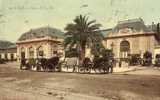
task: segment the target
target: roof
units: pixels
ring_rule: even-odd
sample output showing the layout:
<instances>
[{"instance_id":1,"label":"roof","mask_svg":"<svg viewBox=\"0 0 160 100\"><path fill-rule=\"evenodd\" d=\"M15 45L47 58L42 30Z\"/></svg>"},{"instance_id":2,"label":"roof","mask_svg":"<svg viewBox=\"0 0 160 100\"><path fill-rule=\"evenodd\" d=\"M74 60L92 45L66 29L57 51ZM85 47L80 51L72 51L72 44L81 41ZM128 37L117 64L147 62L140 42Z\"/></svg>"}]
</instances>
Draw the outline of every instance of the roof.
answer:
<instances>
[{"instance_id":1,"label":"roof","mask_svg":"<svg viewBox=\"0 0 160 100\"><path fill-rule=\"evenodd\" d=\"M8 49L13 49L17 48L16 44L15 44L8 46Z\"/></svg>"},{"instance_id":2,"label":"roof","mask_svg":"<svg viewBox=\"0 0 160 100\"><path fill-rule=\"evenodd\" d=\"M110 28L110 29L101 30L102 35L105 37L109 35L111 32L112 34L113 29Z\"/></svg>"},{"instance_id":3,"label":"roof","mask_svg":"<svg viewBox=\"0 0 160 100\"><path fill-rule=\"evenodd\" d=\"M128 28L132 29L132 31L137 32L143 31L146 32L150 32L150 31L145 24L143 20L144 19L139 18L137 19L132 19L121 21L120 20L114 29L113 32L116 33L121 29Z\"/></svg>"},{"instance_id":4,"label":"roof","mask_svg":"<svg viewBox=\"0 0 160 100\"><path fill-rule=\"evenodd\" d=\"M16 44L8 41L0 40L0 49L7 49L12 48L16 48Z\"/></svg>"},{"instance_id":5,"label":"roof","mask_svg":"<svg viewBox=\"0 0 160 100\"><path fill-rule=\"evenodd\" d=\"M54 28L47 26L49 27L43 27L35 29L31 29L30 31L23 33L19 39L18 40L18 41L22 41L30 39L34 39L39 38L48 37L46 36L53 38L64 38L64 34L61 30Z\"/></svg>"},{"instance_id":6,"label":"roof","mask_svg":"<svg viewBox=\"0 0 160 100\"><path fill-rule=\"evenodd\" d=\"M119 32L119 30L127 28L129 28L134 32L141 32L142 31L146 33L149 32L155 32L156 28L155 24L154 26L152 25L145 25L144 21L142 20L144 19L138 18L136 19L132 19L121 21L118 22L118 23L115 27L108 29L102 31L102 32L105 38L106 37L107 37L111 35L111 37L114 33L115 34Z\"/></svg>"}]
</instances>

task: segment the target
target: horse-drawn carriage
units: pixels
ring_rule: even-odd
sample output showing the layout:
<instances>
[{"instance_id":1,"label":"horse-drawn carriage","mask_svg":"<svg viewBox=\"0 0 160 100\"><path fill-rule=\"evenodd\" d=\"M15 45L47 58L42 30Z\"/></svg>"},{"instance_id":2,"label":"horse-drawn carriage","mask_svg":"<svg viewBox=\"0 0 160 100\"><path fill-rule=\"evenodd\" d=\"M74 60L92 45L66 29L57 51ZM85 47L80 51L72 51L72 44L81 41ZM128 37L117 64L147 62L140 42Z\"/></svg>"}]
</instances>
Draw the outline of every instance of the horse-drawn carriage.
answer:
<instances>
[{"instance_id":1,"label":"horse-drawn carriage","mask_svg":"<svg viewBox=\"0 0 160 100\"><path fill-rule=\"evenodd\" d=\"M48 59L44 58L40 58L34 59L33 58L29 59L21 59L21 62L20 69L30 70L35 69L38 71L56 71L58 68L57 67L59 63L59 57L53 57Z\"/></svg>"},{"instance_id":2,"label":"horse-drawn carriage","mask_svg":"<svg viewBox=\"0 0 160 100\"><path fill-rule=\"evenodd\" d=\"M0 59L0 64L5 64L5 60L4 59Z\"/></svg>"},{"instance_id":3,"label":"horse-drawn carriage","mask_svg":"<svg viewBox=\"0 0 160 100\"><path fill-rule=\"evenodd\" d=\"M133 66L138 65L140 65L142 61L141 56L140 58L140 54L131 54L129 60L129 65Z\"/></svg>"},{"instance_id":4,"label":"horse-drawn carriage","mask_svg":"<svg viewBox=\"0 0 160 100\"><path fill-rule=\"evenodd\" d=\"M143 66L148 66L152 65L152 53L151 53L148 51L146 51L143 56L142 63Z\"/></svg>"},{"instance_id":5,"label":"horse-drawn carriage","mask_svg":"<svg viewBox=\"0 0 160 100\"><path fill-rule=\"evenodd\" d=\"M41 57L43 58L31 59L27 59L29 60L23 59L21 60L21 64L20 69L23 69L23 67L28 70L36 69L38 71L64 71L66 69L67 73L70 68L72 71L73 72L87 73L91 73L93 70L96 74L97 70L100 73L106 73L113 72L113 61L114 61L113 57L113 53L110 51L106 50L103 55L104 56L98 57L100 56L95 56L93 60L91 62L90 58L87 58L83 59L82 63L79 63L78 53L74 52L65 53L70 55L65 55L66 59L65 57L64 60L59 60L61 59L57 56L48 59Z\"/></svg>"},{"instance_id":6,"label":"horse-drawn carriage","mask_svg":"<svg viewBox=\"0 0 160 100\"><path fill-rule=\"evenodd\" d=\"M110 73L111 71L112 73L113 69L112 59L107 59L103 57L97 57L96 59L96 56L92 62L89 57L84 59L82 64L79 64L78 60L79 59L75 57L71 58L67 58L62 61L59 60L59 57L53 57L49 59L44 58L34 59L27 59L29 60L23 59L21 60L21 64L20 69L24 69L29 70L36 69L38 71L62 71L63 68L63 71L66 67L67 70L66 71L70 70L68 69L72 69L72 72L89 73L91 73L92 69L96 74L98 70L99 73L109 73L109 69L111 69Z\"/></svg>"},{"instance_id":7,"label":"horse-drawn carriage","mask_svg":"<svg viewBox=\"0 0 160 100\"><path fill-rule=\"evenodd\" d=\"M113 54L111 50L105 50L100 58L100 56L95 56L94 59L91 60L91 59L87 57L85 58L81 61L80 61L78 57L75 56L79 54L77 54L75 53L69 56L65 61L65 65L62 65L67 68L67 72L71 67L72 71L72 72L76 72L74 71L81 73L90 73L94 71L95 73L99 72L97 73L108 73L110 72L108 71L113 72L113 62L114 64Z\"/></svg>"},{"instance_id":8,"label":"horse-drawn carriage","mask_svg":"<svg viewBox=\"0 0 160 100\"><path fill-rule=\"evenodd\" d=\"M111 72L112 74L113 70L113 59L107 59L103 57L95 57L92 62L89 58L85 58L83 62L79 67L79 70L78 71L82 73L91 73L91 71L94 71L95 73L99 72L97 73L107 73Z\"/></svg>"},{"instance_id":9,"label":"horse-drawn carriage","mask_svg":"<svg viewBox=\"0 0 160 100\"><path fill-rule=\"evenodd\" d=\"M160 67L160 54L157 54L155 57L155 66Z\"/></svg>"}]
</instances>

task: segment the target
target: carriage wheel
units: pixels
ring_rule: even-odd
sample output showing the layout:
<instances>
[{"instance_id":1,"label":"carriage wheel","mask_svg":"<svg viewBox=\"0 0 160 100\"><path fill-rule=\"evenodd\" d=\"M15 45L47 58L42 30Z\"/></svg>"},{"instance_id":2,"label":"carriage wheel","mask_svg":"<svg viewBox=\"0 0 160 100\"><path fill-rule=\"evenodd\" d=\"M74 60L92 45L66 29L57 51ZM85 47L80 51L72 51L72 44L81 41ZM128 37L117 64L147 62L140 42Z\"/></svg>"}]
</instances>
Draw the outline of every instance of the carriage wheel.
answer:
<instances>
[{"instance_id":1,"label":"carriage wheel","mask_svg":"<svg viewBox=\"0 0 160 100\"><path fill-rule=\"evenodd\" d=\"M56 71L60 70L59 69L58 65L57 67L56 65L54 69L56 70L54 71Z\"/></svg>"},{"instance_id":2,"label":"carriage wheel","mask_svg":"<svg viewBox=\"0 0 160 100\"><path fill-rule=\"evenodd\" d=\"M85 68L84 71L86 73L90 73L91 71L92 70L88 67L89 68Z\"/></svg>"},{"instance_id":3,"label":"carriage wheel","mask_svg":"<svg viewBox=\"0 0 160 100\"><path fill-rule=\"evenodd\" d=\"M80 66L78 69L79 74L80 73L84 73L84 69L85 71L84 67Z\"/></svg>"},{"instance_id":4,"label":"carriage wheel","mask_svg":"<svg viewBox=\"0 0 160 100\"><path fill-rule=\"evenodd\" d=\"M92 68L95 73L97 73L97 68Z\"/></svg>"},{"instance_id":5,"label":"carriage wheel","mask_svg":"<svg viewBox=\"0 0 160 100\"><path fill-rule=\"evenodd\" d=\"M102 73L102 68L97 68L99 73Z\"/></svg>"},{"instance_id":6,"label":"carriage wheel","mask_svg":"<svg viewBox=\"0 0 160 100\"><path fill-rule=\"evenodd\" d=\"M56 66L56 70L59 72L61 72L61 65L60 64Z\"/></svg>"},{"instance_id":7,"label":"carriage wheel","mask_svg":"<svg viewBox=\"0 0 160 100\"><path fill-rule=\"evenodd\" d=\"M111 67L107 67L105 70L105 74L109 74L109 70L111 70Z\"/></svg>"}]
</instances>

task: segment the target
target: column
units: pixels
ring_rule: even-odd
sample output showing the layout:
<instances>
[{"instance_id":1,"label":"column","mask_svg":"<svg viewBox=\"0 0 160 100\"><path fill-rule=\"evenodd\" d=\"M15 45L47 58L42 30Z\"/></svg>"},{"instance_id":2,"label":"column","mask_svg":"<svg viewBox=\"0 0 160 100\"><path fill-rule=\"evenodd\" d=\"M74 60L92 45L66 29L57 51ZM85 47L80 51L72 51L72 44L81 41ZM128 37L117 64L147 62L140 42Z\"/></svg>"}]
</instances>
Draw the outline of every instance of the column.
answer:
<instances>
[{"instance_id":1,"label":"column","mask_svg":"<svg viewBox=\"0 0 160 100\"><path fill-rule=\"evenodd\" d=\"M36 59L38 55L37 52L37 47L35 45L34 50L34 58Z\"/></svg>"},{"instance_id":2,"label":"column","mask_svg":"<svg viewBox=\"0 0 160 100\"><path fill-rule=\"evenodd\" d=\"M25 49L25 58L28 59L29 57L29 48L27 46Z\"/></svg>"},{"instance_id":3,"label":"column","mask_svg":"<svg viewBox=\"0 0 160 100\"><path fill-rule=\"evenodd\" d=\"M52 46L52 44L50 43L48 43L48 58L51 58L53 53Z\"/></svg>"},{"instance_id":4,"label":"column","mask_svg":"<svg viewBox=\"0 0 160 100\"><path fill-rule=\"evenodd\" d=\"M50 43L46 43L46 45L44 47L45 56L46 58L50 58L51 56L51 47Z\"/></svg>"},{"instance_id":5,"label":"column","mask_svg":"<svg viewBox=\"0 0 160 100\"><path fill-rule=\"evenodd\" d=\"M17 62L19 62L21 58L21 53L20 48L21 47L17 46L17 53L16 54Z\"/></svg>"}]
</instances>

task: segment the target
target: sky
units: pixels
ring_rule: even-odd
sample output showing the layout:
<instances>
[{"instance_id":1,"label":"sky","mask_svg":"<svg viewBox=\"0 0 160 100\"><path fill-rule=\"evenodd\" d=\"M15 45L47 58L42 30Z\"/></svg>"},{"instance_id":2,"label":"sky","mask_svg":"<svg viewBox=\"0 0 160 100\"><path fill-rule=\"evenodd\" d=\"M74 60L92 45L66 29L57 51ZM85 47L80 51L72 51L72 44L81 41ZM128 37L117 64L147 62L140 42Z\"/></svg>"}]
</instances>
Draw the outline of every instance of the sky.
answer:
<instances>
[{"instance_id":1,"label":"sky","mask_svg":"<svg viewBox=\"0 0 160 100\"><path fill-rule=\"evenodd\" d=\"M96 19L97 23L103 24L102 25L101 29L105 29L114 27L117 23L119 21L129 19L142 18L147 25L152 23L153 22L157 23L160 22L160 0L0 0L0 40L6 40L14 42L16 42L19 37L25 32L35 28L48 26L60 29L64 31L65 26L69 23L71 23L76 16L80 15L80 14L89 16L91 21L92 20Z\"/></svg>"}]
</instances>

